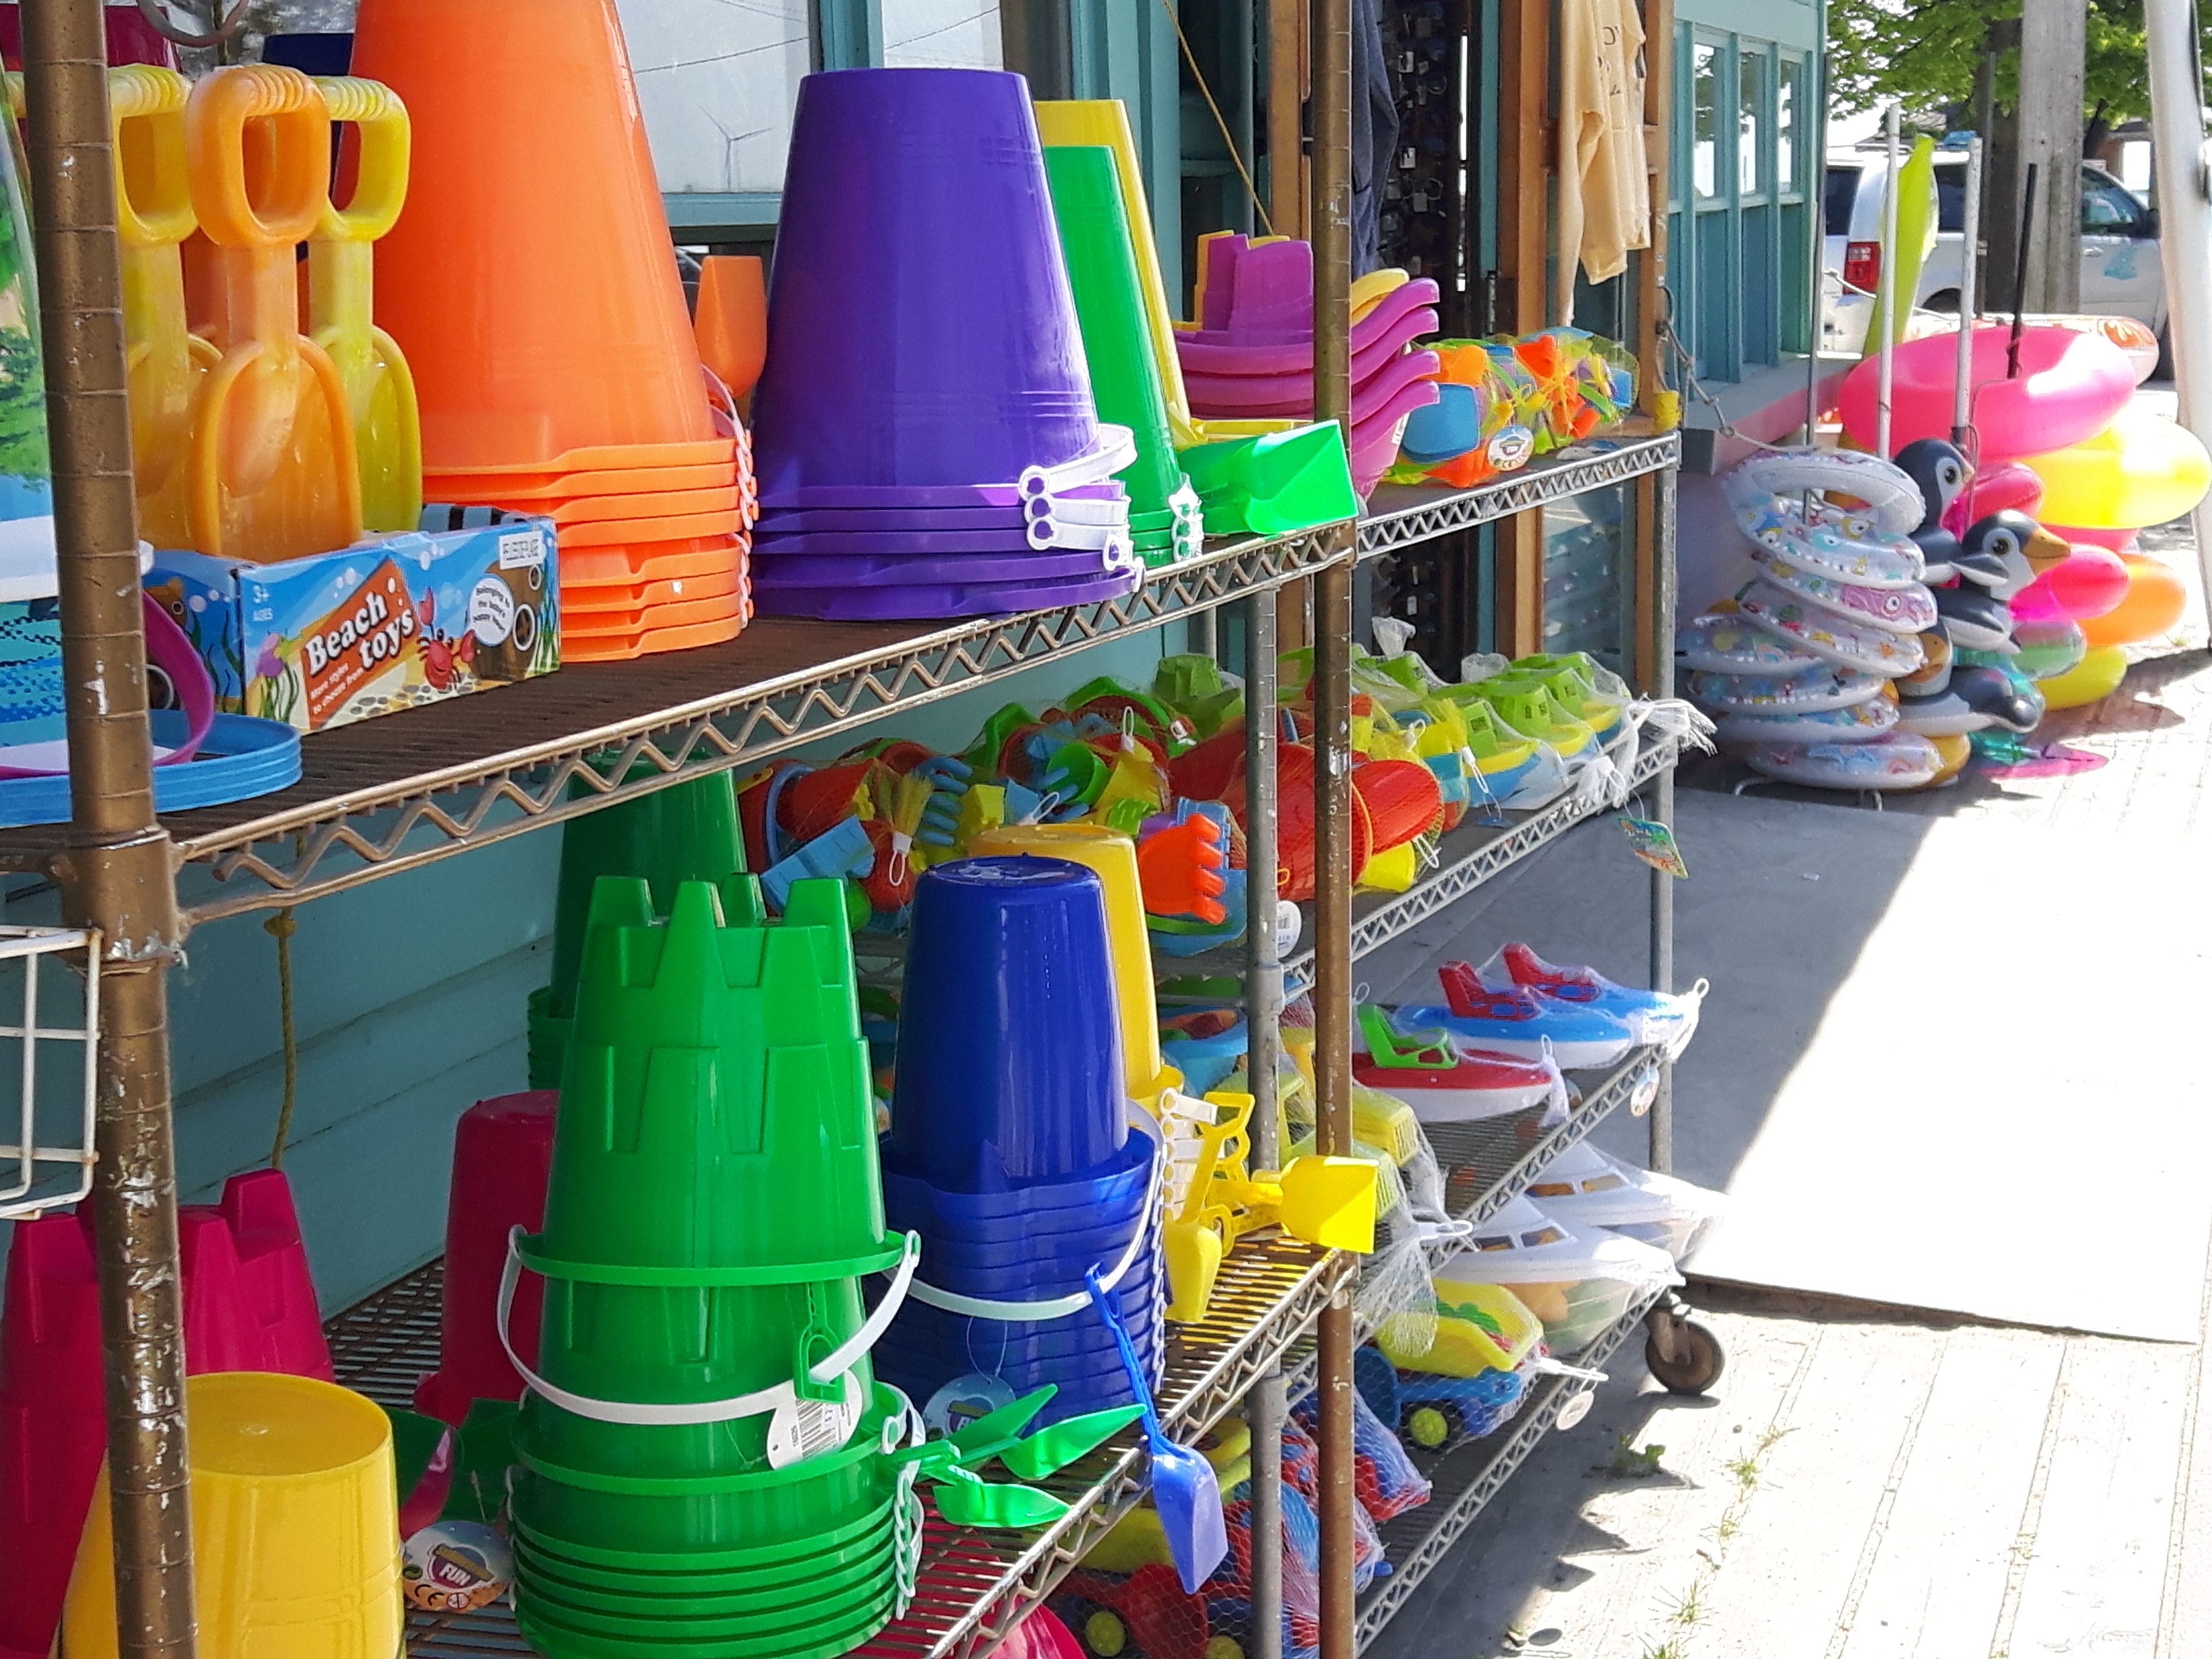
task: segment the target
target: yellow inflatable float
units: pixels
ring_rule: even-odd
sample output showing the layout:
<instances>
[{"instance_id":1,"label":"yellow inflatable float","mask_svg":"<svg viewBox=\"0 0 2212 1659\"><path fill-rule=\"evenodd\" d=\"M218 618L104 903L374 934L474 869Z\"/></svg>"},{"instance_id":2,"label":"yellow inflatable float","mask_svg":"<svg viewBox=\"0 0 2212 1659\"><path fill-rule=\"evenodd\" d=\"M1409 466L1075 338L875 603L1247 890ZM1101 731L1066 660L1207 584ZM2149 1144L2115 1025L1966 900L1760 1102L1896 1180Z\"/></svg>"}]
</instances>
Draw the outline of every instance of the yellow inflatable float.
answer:
<instances>
[{"instance_id":1,"label":"yellow inflatable float","mask_svg":"<svg viewBox=\"0 0 2212 1659\"><path fill-rule=\"evenodd\" d=\"M2212 459L2193 434L2174 422L2132 408L2124 410L2104 432L2069 447L2025 458L2025 463L2044 483L2044 493L2037 515L2042 522L2099 528L2134 528L2162 523L2190 513L2212 486Z\"/></svg>"}]
</instances>

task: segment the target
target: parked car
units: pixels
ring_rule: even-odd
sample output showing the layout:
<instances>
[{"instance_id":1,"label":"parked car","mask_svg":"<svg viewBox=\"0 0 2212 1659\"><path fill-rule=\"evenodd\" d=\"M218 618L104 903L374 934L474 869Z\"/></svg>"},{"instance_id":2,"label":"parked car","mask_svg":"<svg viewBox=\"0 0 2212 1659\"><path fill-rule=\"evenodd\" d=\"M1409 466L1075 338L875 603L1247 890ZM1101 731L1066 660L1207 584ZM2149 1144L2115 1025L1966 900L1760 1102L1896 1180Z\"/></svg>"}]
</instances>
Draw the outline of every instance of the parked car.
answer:
<instances>
[{"instance_id":1,"label":"parked car","mask_svg":"<svg viewBox=\"0 0 2212 1659\"><path fill-rule=\"evenodd\" d=\"M1890 170L1884 150L1831 151L1825 179L1822 325L1824 350L1860 351L1871 323L1881 255L1882 218ZM2136 318L2163 337L2166 315L2156 215L2102 167L2084 162L2081 205L2081 312ZM1913 303L1930 310L1955 311L1959 307L1962 264L1966 154L1939 149L1934 158L1939 209L1937 243L1922 268ZM1987 271L1981 285L1986 310L1997 309L2009 276Z\"/></svg>"}]
</instances>

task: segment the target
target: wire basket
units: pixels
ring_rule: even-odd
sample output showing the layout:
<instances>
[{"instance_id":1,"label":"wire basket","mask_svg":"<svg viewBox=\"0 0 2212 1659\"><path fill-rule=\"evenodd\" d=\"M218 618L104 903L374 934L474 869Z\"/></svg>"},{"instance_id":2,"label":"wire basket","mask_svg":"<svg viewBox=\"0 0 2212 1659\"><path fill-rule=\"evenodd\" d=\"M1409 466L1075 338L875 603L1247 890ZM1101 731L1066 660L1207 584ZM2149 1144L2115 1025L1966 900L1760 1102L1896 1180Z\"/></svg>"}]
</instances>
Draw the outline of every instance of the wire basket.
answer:
<instances>
[{"instance_id":1,"label":"wire basket","mask_svg":"<svg viewBox=\"0 0 2212 1659\"><path fill-rule=\"evenodd\" d=\"M0 1024L0 1076L15 1072L19 1097L11 1109L0 1104L0 1135L14 1135L0 1142L0 1220L19 1218L78 1201L89 1194L94 1167L99 957L99 935L92 930L0 926L0 1009L20 1009L17 1023ZM41 1063L41 1049L59 1043L74 1047L76 1070ZM72 1009L75 1018L58 1024L41 1023L41 1002L50 1010L58 1006Z\"/></svg>"}]
</instances>

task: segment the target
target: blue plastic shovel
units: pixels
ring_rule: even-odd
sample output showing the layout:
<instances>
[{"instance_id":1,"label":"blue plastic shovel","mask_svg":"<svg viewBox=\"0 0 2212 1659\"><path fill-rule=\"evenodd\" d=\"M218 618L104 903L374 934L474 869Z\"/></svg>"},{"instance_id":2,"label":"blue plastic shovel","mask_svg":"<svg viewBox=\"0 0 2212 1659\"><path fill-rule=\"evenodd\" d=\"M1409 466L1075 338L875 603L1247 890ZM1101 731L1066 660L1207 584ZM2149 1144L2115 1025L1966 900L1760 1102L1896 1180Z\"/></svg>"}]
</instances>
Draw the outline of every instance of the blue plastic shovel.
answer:
<instances>
[{"instance_id":1,"label":"blue plastic shovel","mask_svg":"<svg viewBox=\"0 0 2212 1659\"><path fill-rule=\"evenodd\" d=\"M1228 1543L1221 1492L1216 1474L1201 1453L1170 1440L1160 1421L1145 1373L1113 1297L1102 1289L1096 1267L1085 1273L1086 1285L1092 1302L1115 1339L1135 1400L1140 1409L1151 1463L1153 1502L1182 1585L1187 1594L1195 1595L1227 1555Z\"/></svg>"}]
</instances>

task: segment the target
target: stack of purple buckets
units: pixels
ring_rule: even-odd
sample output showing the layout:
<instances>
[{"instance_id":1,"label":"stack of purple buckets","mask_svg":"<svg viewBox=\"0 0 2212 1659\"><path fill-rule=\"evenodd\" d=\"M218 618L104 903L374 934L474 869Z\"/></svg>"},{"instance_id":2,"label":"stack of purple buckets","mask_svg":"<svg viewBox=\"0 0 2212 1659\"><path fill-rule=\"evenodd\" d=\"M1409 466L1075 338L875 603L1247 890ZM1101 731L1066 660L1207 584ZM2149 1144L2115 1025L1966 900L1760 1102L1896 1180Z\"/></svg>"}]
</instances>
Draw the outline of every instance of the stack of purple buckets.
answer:
<instances>
[{"instance_id":1,"label":"stack of purple buckets","mask_svg":"<svg viewBox=\"0 0 2212 1659\"><path fill-rule=\"evenodd\" d=\"M899 1031L890 1132L881 1157L888 1224L921 1234L921 1266L907 1304L874 1352L878 1374L923 1404L924 1416L942 1425L994 1408L1049 1382L1058 1389L1042 1421L1130 1402L1133 1395L1113 1337L1087 1294L1085 1273L1095 1271L1129 1330L1149 1385L1158 1383L1164 1339L1164 1261L1159 1245L1161 1150L1126 1097L1103 888L1094 872L1063 860L1016 856L968 859L930 867L918 880Z\"/></svg>"},{"instance_id":2,"label":"stack of purple buckets","mask_svg":"<svg viewBox=\"0 0 2212 1659\"><path fill-rule=\"evenodd\" d=\"M760 611L849 621L1013 612L1120 598L1141 584L1121 471L1137 459L1131 433L1098 422L1026 83L1018 75L963 70L870 69L814 74L800 86L769 305L769 353L754 405L762 515L754 532L752 579Z\"/></svg>"},{"instance_id":3,"label":"stack of purple buckets","mask_svg":"<svg viewBox=\"0 0 2212 1659\"><path fill-rule=\"evenodd\" d=\"M1310 243L1279 238L1254 242L1241 234L1224 233L1200 238L1197 301L1200 326L1178 331L1175 340L1194 414L1205 419L1314 418L1313 262ZM1412 349L1413 342L1437 331L1439 288L1429 278L1401 281L1354 319L1352 332L1352 404L1348 447L1355 489L1366 495L1395 459L1406 421L1414 410L1437 402L1440 360L1434 351Z\"/></svg>"}]
</instances>

